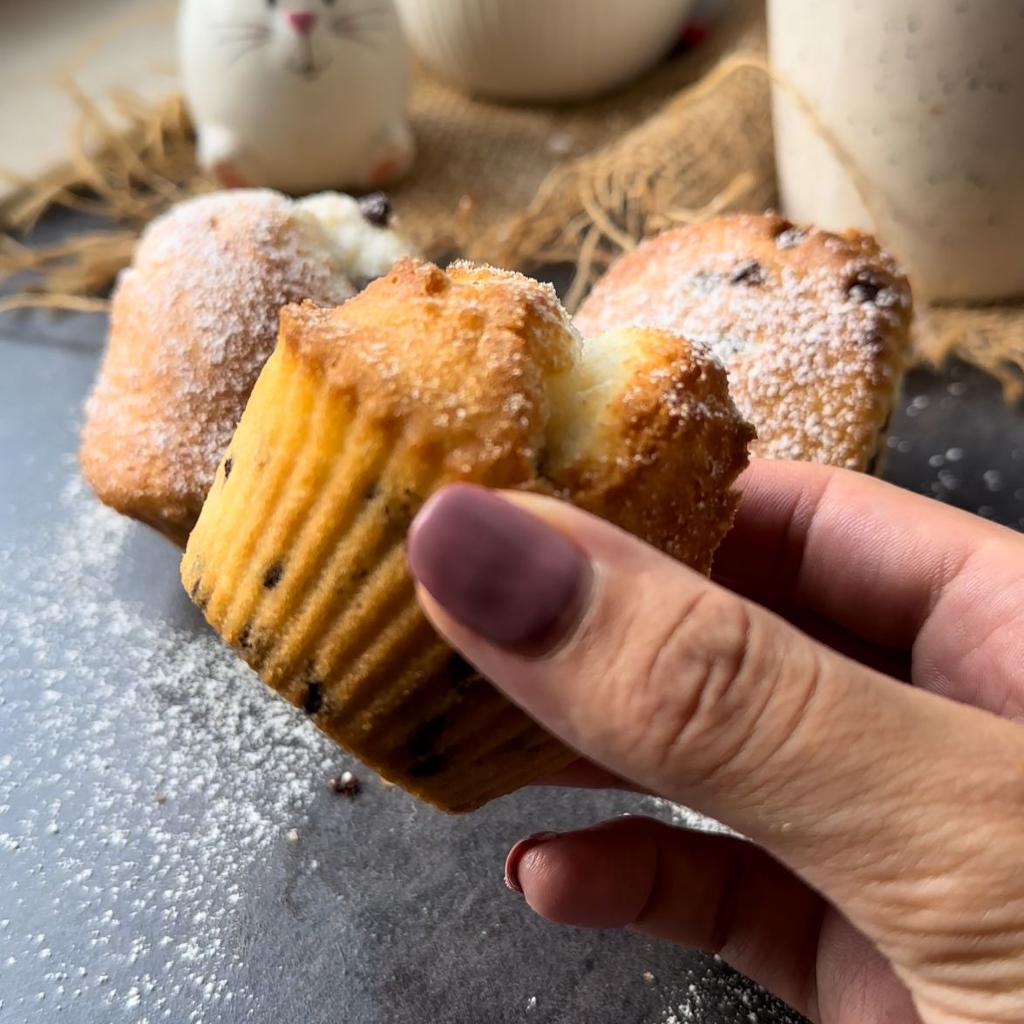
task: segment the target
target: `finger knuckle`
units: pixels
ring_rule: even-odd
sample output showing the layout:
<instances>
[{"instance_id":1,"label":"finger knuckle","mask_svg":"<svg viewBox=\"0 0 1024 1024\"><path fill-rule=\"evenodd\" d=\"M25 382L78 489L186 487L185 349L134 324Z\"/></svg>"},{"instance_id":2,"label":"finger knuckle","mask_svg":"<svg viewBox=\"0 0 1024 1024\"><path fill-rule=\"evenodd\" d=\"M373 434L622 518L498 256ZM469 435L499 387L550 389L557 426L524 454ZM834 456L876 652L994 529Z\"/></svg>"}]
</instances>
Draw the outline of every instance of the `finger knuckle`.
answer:
<instances>
[{"instance_id":1,"label":"finger knuckle","mask_svg":"<svg viewBox=\"0 0 1024 1024\"><path fill-rule=\"evenodd\" d=\"M677 774L683 767L693 778L714 772L737 757L746 740L746 725L757 702L758 690L770 680L772 659L753 611L745 602L725 592L707 588L684 605L674 609L662 625L648 655L634 673L631 686L634 716L640 719L636 736L659 771L670 767Z\"/></svg>"}]
</instances>

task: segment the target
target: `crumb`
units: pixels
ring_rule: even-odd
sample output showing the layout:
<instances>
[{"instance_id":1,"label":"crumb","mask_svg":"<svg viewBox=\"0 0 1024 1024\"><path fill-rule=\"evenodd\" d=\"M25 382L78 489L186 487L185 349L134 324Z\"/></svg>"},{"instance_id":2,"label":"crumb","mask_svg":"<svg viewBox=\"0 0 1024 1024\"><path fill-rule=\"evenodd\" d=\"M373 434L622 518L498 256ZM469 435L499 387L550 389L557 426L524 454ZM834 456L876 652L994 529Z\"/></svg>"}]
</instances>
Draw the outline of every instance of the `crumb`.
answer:
<instances>
[{"instance_id":1,"label":"crumb","mask_svg":"<svg viewBox=\"0 0 1024 1024\"><path fill-rule=\"evenodd\" d=\"M643 972L642 977L645 984L649 986L654 986L657 982L657 977L650 971L648 970Z\"/></svg>"},{"instance_id":2,"label":"crumb","mask_svg":"<svg viewBox=\"0 0 1024 1024\"><path fill-rule=\"evenodd\" d=\"M333 777L329 780L328 785L331 791L336 794L351 798L355 798L360 792L362 787L359 779L351 771L345 771L339 776Z\"/></svg>"},{"instance_id":3,"label":"crumb","mask_svg":"<svg viewBox=\"0 0 1024 1024\"><path fill-rule=\"evenodd\" d=\"M299 839L299 835L297 830L293 828L288 831L286 835L287 840L292 843L297 843Z\"/></svg>"}]
</instances>

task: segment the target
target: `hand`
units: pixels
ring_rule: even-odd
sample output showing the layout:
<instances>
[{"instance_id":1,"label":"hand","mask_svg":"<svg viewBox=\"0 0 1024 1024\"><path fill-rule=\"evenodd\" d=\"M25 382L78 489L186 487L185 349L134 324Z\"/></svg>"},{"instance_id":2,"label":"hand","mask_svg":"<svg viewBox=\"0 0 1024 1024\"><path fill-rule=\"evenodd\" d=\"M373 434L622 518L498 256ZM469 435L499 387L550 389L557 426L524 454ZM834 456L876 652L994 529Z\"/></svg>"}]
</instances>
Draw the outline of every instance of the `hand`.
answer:
<instances>
[{"instance_id":1,"label":"hand","mask_svg":"<svg viewBox=\"0 0 1024 1024\"><path fill-rule=\"evenodd\" d=\"M508 872L533 909L549 919L579 926L622 927L717 953L821 1024L1024 1022L1024 727L1004 719L1024 716L1024 540L1001 528L865 477L810 465L761 463L744 476L739 519L717 562L718 583L706 580L611 526L568 506L536 496L457 486L437 494L420 513L410 538L409 557L427 613L445 636L516 702L587 759L562 780L584 785L625 785L664 795L718 819L750 840L678 830L643 818L622 818L583 832L525 840L510 853Z\"/></svg>"}]
</instances>

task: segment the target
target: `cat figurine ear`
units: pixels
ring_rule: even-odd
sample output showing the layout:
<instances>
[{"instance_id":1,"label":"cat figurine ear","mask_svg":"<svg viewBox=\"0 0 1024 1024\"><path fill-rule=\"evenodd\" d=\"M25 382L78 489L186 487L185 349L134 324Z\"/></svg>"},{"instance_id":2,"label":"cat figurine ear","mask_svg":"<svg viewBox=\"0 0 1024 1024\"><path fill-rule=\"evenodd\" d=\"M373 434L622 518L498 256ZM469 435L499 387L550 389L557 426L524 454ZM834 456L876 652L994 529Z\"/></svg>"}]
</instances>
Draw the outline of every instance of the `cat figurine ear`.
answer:
<instances>
[{"instance_id":1,"label":"cat figurine ear","mask_svg":"<svg viewBox=\"0 0 1024 1024\"><path fill-rule=\"evenodd\" d=\"M179 21L179 55L186 99L196 127L199 163L224 187L265 186L298 195L330 189L360 190L386 187L409 170L414 159L414 139L406 116L411 62L392 0L182 0Z\"/></svg>"}]
</instances>

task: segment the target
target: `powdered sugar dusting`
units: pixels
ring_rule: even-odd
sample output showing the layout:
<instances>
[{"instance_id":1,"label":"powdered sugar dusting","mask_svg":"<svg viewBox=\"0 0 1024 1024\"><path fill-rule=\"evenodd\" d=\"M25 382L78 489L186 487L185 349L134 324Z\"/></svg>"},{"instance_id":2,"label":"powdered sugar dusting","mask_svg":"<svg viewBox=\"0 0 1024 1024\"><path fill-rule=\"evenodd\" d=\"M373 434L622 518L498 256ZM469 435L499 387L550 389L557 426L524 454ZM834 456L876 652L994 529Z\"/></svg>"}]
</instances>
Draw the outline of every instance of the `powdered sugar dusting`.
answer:
<instances>
[{"instance_id":1,"label":"powdered sugar dusting","mask_svg":"<svg viewBox=\"0 0 1024 1024\"><path fill-rule=\"evenodd\" d=\"M623 259L595 288L577 316L577 326L590 337L612 328L642 326L673 331L707 347L729 371L731 391L738 407L759 430L755 454L777 458L797 458L863 468L876 445L902 369L908 339L911 293L894 264L866 237L841 238L816 231L798 231L779 218L736 217L664 234Z\"/></svg>"},{"instance_id":2,"label":"powdered sugar dusting","mask_svg":"<svg viewBox=\"0 0 1024 1024\"><path fill-rule=\"evenodd\" d=\"M748 987L735 986L724 998L721 991L710 997L707 989L697 984L690 984L684 1000L676 1002L664 1012L657 1024L701 1024L709 1019L739 1019L742 1012L748 1024L757 1024L777 1019L773 1011L764 1016L758 1011L764 1008L763 1003ZM723 1014L732 1011L733 1016L726 1018Z\"/></svg>"},{"instance_id":3,"label":"powdered sugar dusting","mask_svg":"<svg viewBox=\"0 0 1024 1024\"><path fill-rule=\"evenodd\" d=\"M87 410L86 465L94 484L120 507L137 503L187 529L209 487L258 374L276 344L279 312L283 305L308 299L326 307L342 303L355 292L349 273L382 272L407 247L393 232L366 224L351 197L323 195L299 204L269 190L214 193L179 204L145 231L131 268L122 275L114 300L108 356Z\"/></svg>"},{"instance_id":4,"label":"powdered sugar dusting","mask_svg":"<svg viewBox=\"0 0 1024 1024\"><path fill-rule=\"evenodd\" d=\"M327 740L295 720L296 712L264 690L241 663L211 635L182 629L115 595L131 524L98 505L77 478L62 495L64 525L56 535L0 547L0 588L12 590L0 608L0 704L7 719L33 718L16 757L0 753L0 854L9 880L45 874L52 903L13 888L6 903L16 923L0 920L0 965L40 977L38 996L9 998L5 1009L21 1020L45 1009L44 1019L95 1019L185 1023L248 1019L243 950L232 942L245 875L295 828L301 834L308 809L329 768L337 770L341 755ZM135 660L138 684L126 687L109 672L109 645L123 640ZM19 789L40 778L60 796L47 802L19 800ZM90 680L88 713L74 704L66 688L69 678Z\"/></svg>"}]
</instances>

